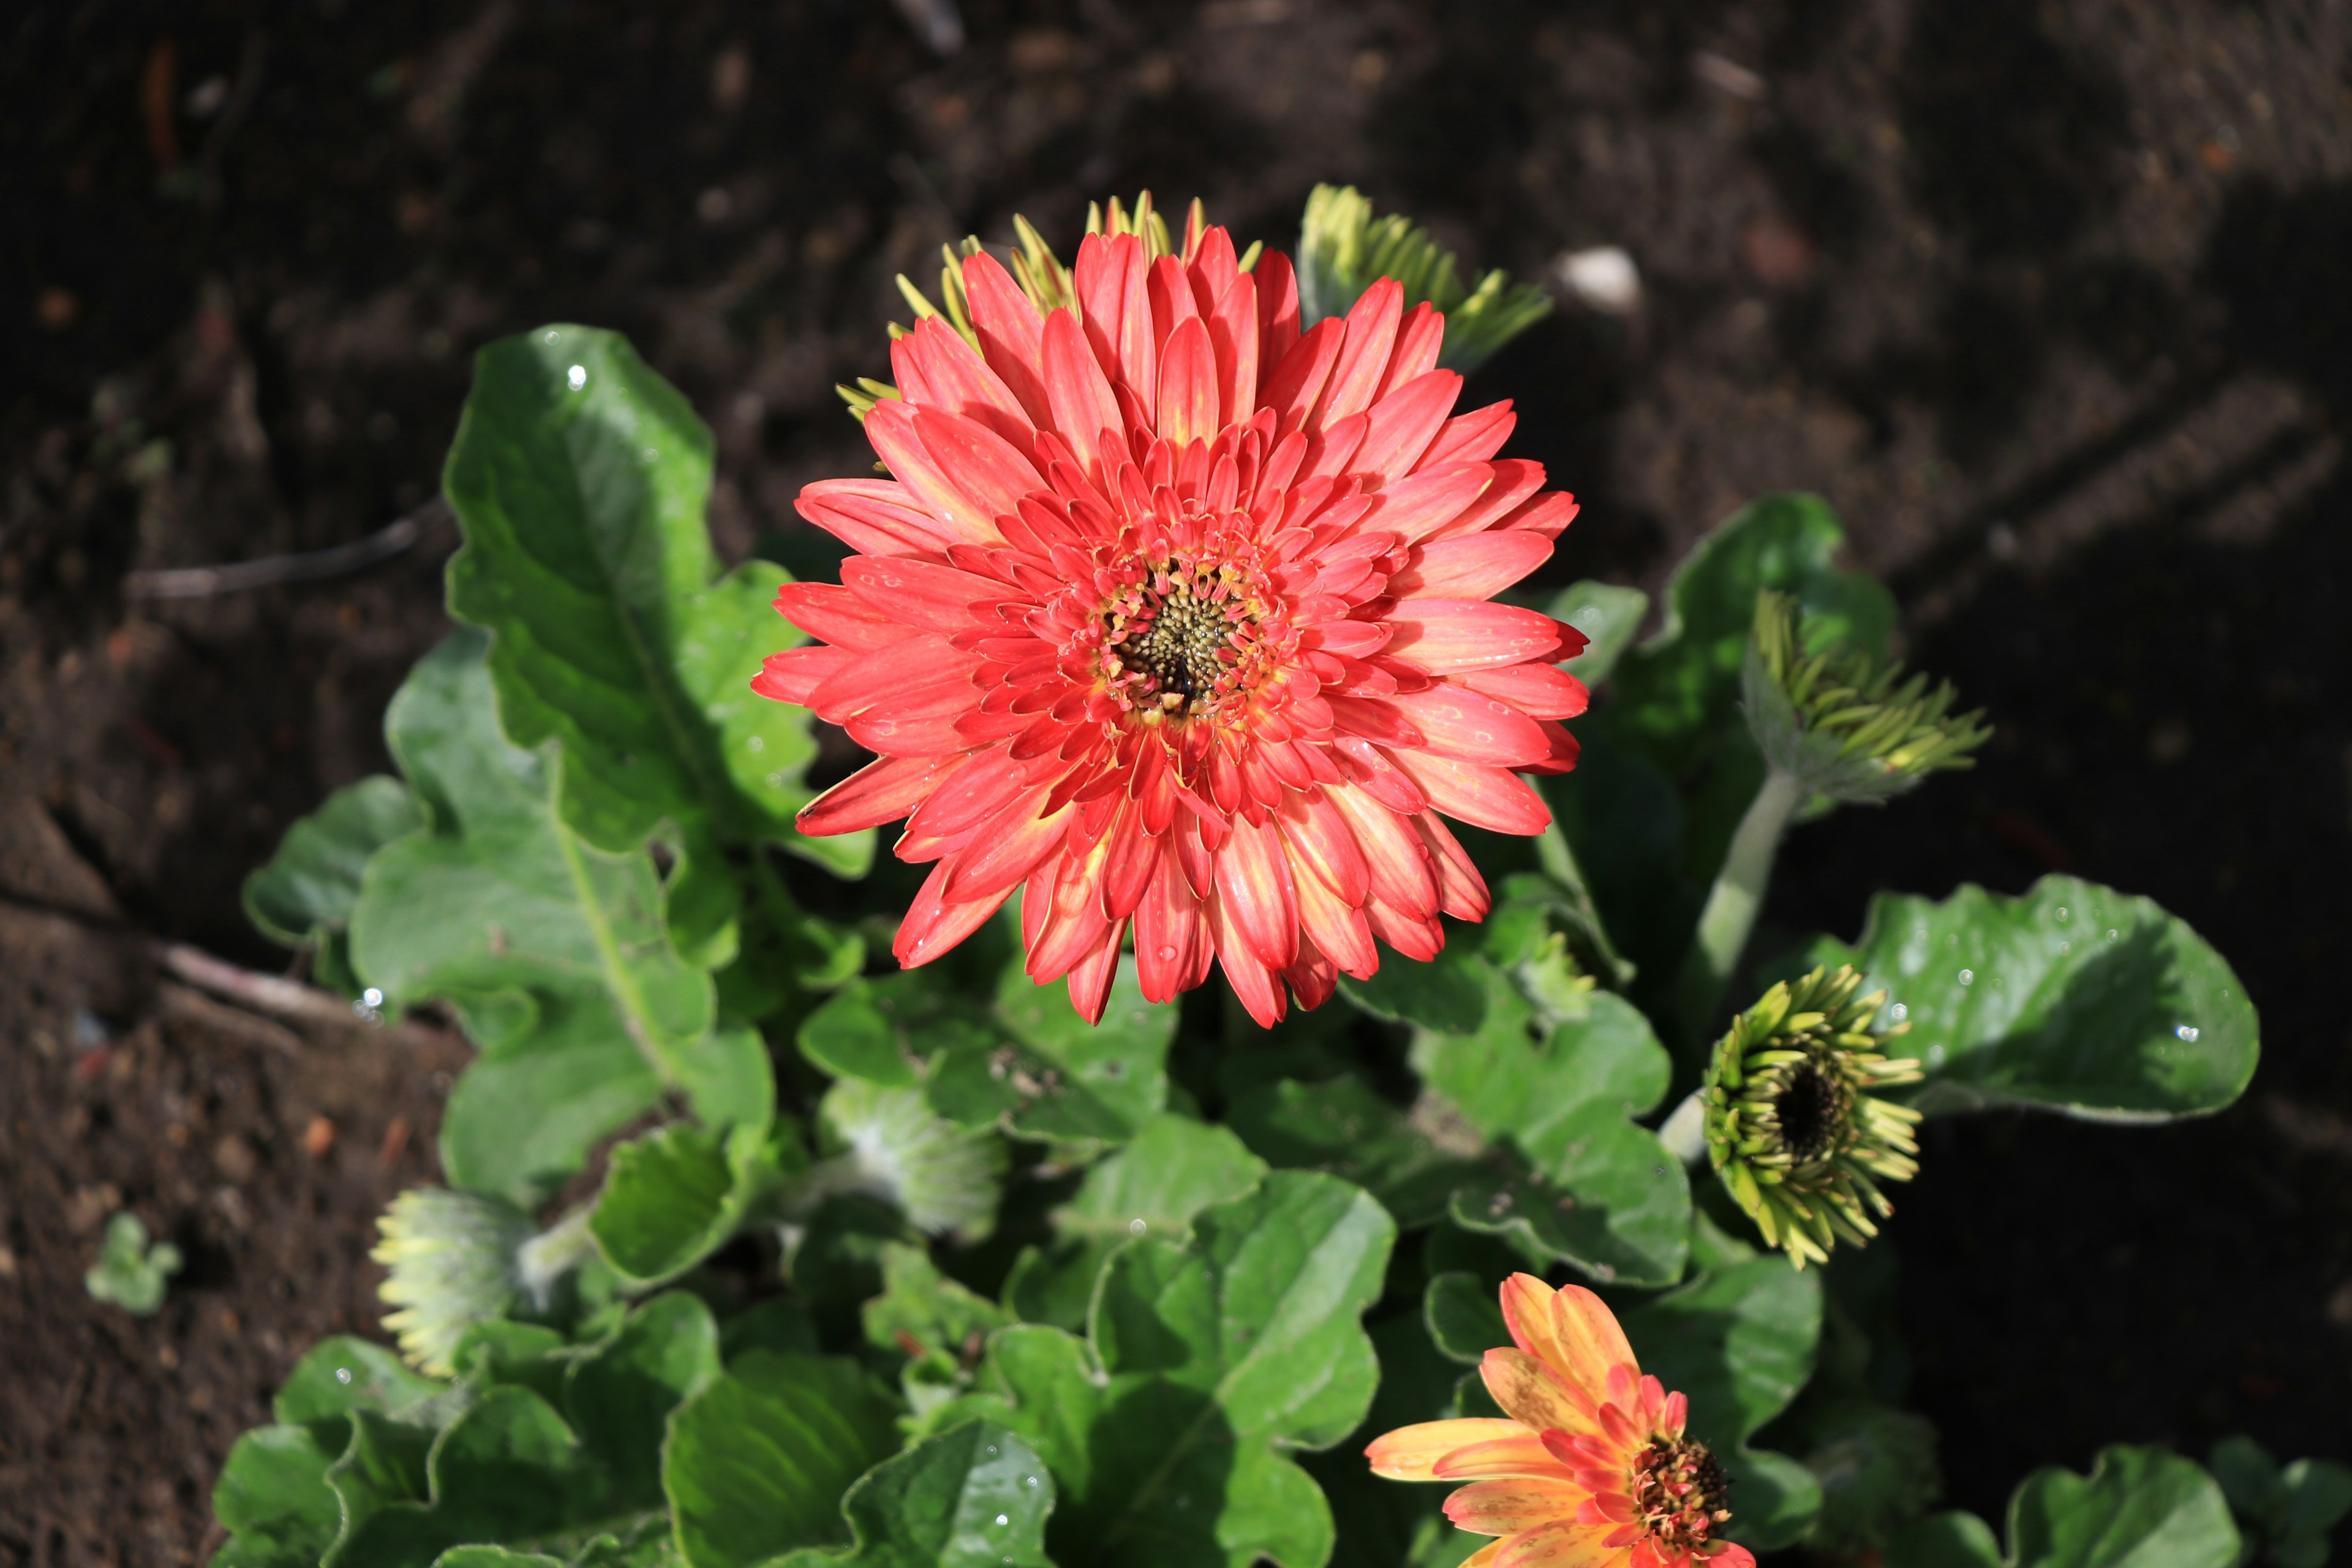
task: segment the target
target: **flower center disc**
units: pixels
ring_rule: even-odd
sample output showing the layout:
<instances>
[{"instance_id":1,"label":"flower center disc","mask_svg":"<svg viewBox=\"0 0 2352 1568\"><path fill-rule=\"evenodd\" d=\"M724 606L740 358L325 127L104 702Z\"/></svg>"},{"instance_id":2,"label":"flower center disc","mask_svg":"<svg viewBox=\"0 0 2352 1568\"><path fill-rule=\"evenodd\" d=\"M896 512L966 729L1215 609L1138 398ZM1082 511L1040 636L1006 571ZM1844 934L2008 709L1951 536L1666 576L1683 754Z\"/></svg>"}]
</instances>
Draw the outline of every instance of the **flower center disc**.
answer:
<instances>
[{"instance_id":1,"label":"flower center disc","mask_svg":"<svg viewBox=\"0 0 2352 1568\"><path fill-rule=\"evenodd\" d=\"M1109 626L1108 650L1128 680L1139 677L1139 704L1174 716L1198 712L1214 700L1235 669L1242 649L1234 646L1249 620L1224 578L1196 574L1160 578L1165 587L1145 586L1139 605Z\"/></svg>"},{"instance_id":2,"label":"flower center disc","mask_svg":"<svg viewBox=\"0 0 2352 1568\"><path fill-rule=\"evenodd\" d=\"M1841 1079L1810 1060L1796 1065L1774 1102L1783 1144L1795 1163L1807 1163L1830 1154L1852 1107Z\"/></svg>"},{"instance_id":3,"label":"flower center disc","mask_svg":"<svg viewBox=\"0 0 2352 1568\"><path fill-rule=\"evenodd\" d=\"M1729 1520L1727 1478L1704 1442L1657 1436L1633 1459L1630 1479L1631 1500L1637 1520L1646 1533L1671 1551L1688 1552L1706 1546L1715 1527Z\"/></svg>"}]
</instances>

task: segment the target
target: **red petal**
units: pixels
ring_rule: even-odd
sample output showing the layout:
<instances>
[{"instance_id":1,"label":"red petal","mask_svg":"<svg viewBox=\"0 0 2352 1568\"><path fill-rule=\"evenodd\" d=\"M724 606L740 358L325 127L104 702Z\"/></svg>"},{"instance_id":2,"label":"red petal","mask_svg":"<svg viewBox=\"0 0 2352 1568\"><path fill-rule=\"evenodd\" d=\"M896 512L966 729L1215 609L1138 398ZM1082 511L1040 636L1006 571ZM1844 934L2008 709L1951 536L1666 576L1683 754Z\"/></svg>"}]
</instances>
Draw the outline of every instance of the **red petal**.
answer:
<instances>
[{"instance_id":1,"label":"red petal","mask_svg":"<svg viewBox=\"0 0 2352 1568\"><path fill-rule=\"evenodd\" d=\"M1012 392L1034 425L1045 425L1052 416L1039 374L1042 322L1035 306L1023 294L1010 274L993 257L982 252L964 258L961 269L971 320L987 363Z\"/></svg>"},{"instance_id":2,"label":"red petal","mask_svg":"<svg viewBox=\"0 0 2352 1568\"><path fill-rule=\"evenodd\" d=\"M1069 971L1066 988L1075 1010L1090 1025L1099 1024L1121 960L1125 921L1112 922L1097 950Z\"/></svg>"},{"instance_id":3,"label":"red petal","mask_svg":"<svg viewBox=\"0 0 2352 1568\"><path fill-rule=\"evenodd\" d=\"M1491 897L1480 873L1454 836L1433 813L1425 813L1412 819L1413 826L1432 852L1430 863L1436 875L1441 911L1469 922L1483 921L1491 907Z\"/></svg>"},{"instance_id":4,"label":"red petal","mask_svg":"<svg viewBox=\"0 0 2352 1568\"><path fill-rule=\"evenodd\" d=\"M1495 530L1417 545L1406 570L1391 578L1386 591L1398 599L1424 596L1482 600L1519 581L1550 556L1553 546L1549 537L1528 531Z\"/></svg>"},{"instance_id":5,"label":"red petal","mask_svg":"<svg viewBox=\"0 0 2352 1568\"><path fill-rule=\"evenodd\" d=\"M1361 526L1390 531L1409 543L1447 526L1475 503L1494 481L1494 465L1470 462L1444 468L1423 468L1378 491Z\"/></svg>"},{"instance_id":6,"label":"red petal","mask_svg":"<svg viewBox=\"0 0 2352 1568\"><path fill-rule=\"evenodd\" d=\"M1379 964L1370 929L1360 910L1346 903L1316 876L1297 879L1298 917L1304 934L1341 971L1358 979L1369 979Z\"/></svg>"},{"instance_id":7,"label":"red petal","mask_svg":"<svg viewBox=\"0 0 2352 1568\"><path fill-rule=\"evenodd\" d=\"M1293 861L1305 866L1335 894L1340 903L1350 908L1360 905L1370 890L1370 872L1363 852L1344 816L1319 790L1291 793L1276 814Z\"/></svg>"},{"instance_id":8,"label":"red petal","mask_svg":"<svg viewBox=\"0 0 2352 1568\"><path fill-rule=\"evenodd\" d=\"M1530 836L1541 833L1550 821L1549 812L1535 791L1514 773L1443 757L1425 752L1395 751L1388 753L1398 768L1422 787L1433 808L1457 819L1498 832Z\"/></svg>"},{"instance_id":9,"label":"red petal","mask_svg":"<svg viewBox=\"0 0 2352 1568\"><path fill-rule=\"evenodd\" d=\"M1392 635L1384 652L1405 659L1433 674L1486 667L1515 664L1541 658L1561 646L1559 623L1538 612L1507 605L1460 599L1431 597L1399 601L1387 621Z\"/></svg>"},{"instance_id":10,"label":"red petal","mask_svg":"<svg viewBox=\"0 0 2352 1568\"><path fill-rule=\"evenodd\" d=\"M1436 909L1437 890L1423 843L1402 817L1354 785L1328 787L1324 795L1345 817L1365 859L1369 879L1369 900L1380 901L1418 921L1425 921Z\"/></svg>"},{"instance_id":11,"label":"red petal","mask_svg":"<svg viewBox=\"0 0 2352 1568\"><path fill-rule=\"evenodd\" d=\"M1550 743L1550 749L1546 758L1539 763L1522 764L1520 771L1540 774L1558 774L1572 772L1581 750L1579 740L1555 721L1541 720L1537 722Z\"/></svg>"},{"instance_id":12,"label":"red petal","mask_svg":"<svg viewBox=\"0 0 2352 1568\"><path fill-rule=\"evenodd\" d=\"M1258 364L1267 370L1278 364L1298 339L1300 310L1294 270L1288 258L1279 251L1264 252L1252 274L1256 283L1259 342Z\"/></svg>"},{"instance_id":13,"label":"red petal","mask_svg":"<svg viewBox=\"0 0 2352 1568\"><path fill-rule=\"evenodd\" d=\"M1119 429L1121 422L1118 403L1100 364L1085 342L1082 329L1071 312L1057 310L1047 314L1042 340L1044 381L1055 429L1066 440L1084 468L1098 479L1097 438L1103 431Z\"/></svg>"},{"instance_id":14,"label":"red petal","mask_svg":"<svg viewBox=\"0 0 2352 1568\"><path fill-rule=\"evenodd\" d=\"M976 707L980 695L968 672L949 667L880 698L839 722L856 742L883 756L906 757L964 752L970 749L956 721Z\"/></svg>"},{"instance_id":15,"label":"red petal","mask_svg":"<svg viewBox=\"0 0 2352 1568\"><path fill-rule=\"evenodd\" d=\"M933 410L919 410L898 399L877 403L864 424L868 437L890 471L931 518L934 527L950 541L987 544L1000 542L993 517L1013 508L995 504L1009 493L1013 503L1025 489L1037 487L1034 468L997 436L967 419ZM950 427L940 434L940 449L935 452L922 436L930 421L943 422ZM956 426L971 432L971 441L961 443L953 438ZM1028 484L1022 485L1014 462L1028 472ZM982 437L994 450L978 444Z\"/></svg>"},{"instance_id":16,"label":"red petal","mask_svg":"<svg viewBox=\"0 0 2352 1568\"><path fill-rule=\"evenodd\" d=\"M795 825L803 834L820 837L857 830L898 819L912 811L938 784L964 765L964 756L933 756L884 757L833 786L800 812Z\"/></svg>"},{"instance_id":17,"label":"red petal","mask_svg":"<svg viewBox=\"0 0 2352 1568\"><path fill-rule=\"evenodd\" d=\"M1159 378L1156 429L1160 437L1178 448L1192 441L1213 439L1219 427L1219 397L1214 351L1206 324L1196 316L1186 316L1162 342Z\"/></svg>"},{"instance_id":18,"label":"red petal","mask_svg":"<svg viewBox=\"0 0 2352 1568\"><path fill-rule=\"evenodd\" d=\"M1450 679L1508 702L1537 720L1550 720L1577 717L1586 710L1590 695L1582 682L1553 665L1540 662L1462 671ZM1481 538L1509 537L1489 534Z\"/></svg>"},{"instance_id":19,"label":"red petal","mask_svg":"<svg viewBox=\"0 0 2352 1568\"><path fill-rule=\"evenodd\" d=\"M971 691L974 703L980 695L970 680L980 661L973 656L953 650L943 637L927 633L866 654L826 679L812 692L806 705L831 722L839 723L885 700L903 697L919 686L936 683L944 679L960 679Z\"/></svg>"},{"instance_id":20,"label":"red petal","mask_svg":"<svg viewBox=\"0 0 2352 1568\"><path fill-rule=\"evenodd\" d=\"M1360 735L1384 745L1414 749L1424 743L1424 736L1391 698L1377 699L1355 697L1333 691L1324 698L1333 714L1334 726L1340 733Z\"/></svg>"},{"instance_id":21,"label":"red petal","mask_svg":"<svg viewBox=\"0 0 2352 1568\"><path fill-rule=\"evenodd\" d=\"M1214 870L1217 900L1224 913L1249 945L1255 955L1271 970L1286 968L1297 956L1297 925L1294 883L1278 834L1272 825L1254 826L1245 820L1235 820L1230 836L1216 855ZM1226 951L1221 938L1220 952Z\"/></svg>"},{"instance_id":22,"label":"red petal","mask_svg":"<svg viewBox=\"0 0 2352 1568\"><path fill-rule=\"evenodd\" d=\"M1222 424L1232 425L1244 423L1255 409L1259 360L1259 335L1255 282L1249 275L1238 274L1221 290L1207 322L1215 355Z\"/></svg>"},{"instance_id":23,"label":"red petal","mask_svg":"<svg viewBox=\"0 0 2352 1568\"><path fill-rule=\"evenodd\" d=\"M1375 395L1376 403L1436 368L1443 346L1445 321L1431 303L1424 300L1404 315L1382 384Z\"/></svg>"},{"instance_id":24,"label":"red petal","mask_svg":"<svg viewBox=\"0 0 2352 1568\"><path fill-rule=\"evenodd\" d=\"M826 679L860 656L856 649L821 645L806 645L768 655L760 673L750 682L753 690L762 696L788 703L805 704L809 694Z\"/></svg>"},{"instance_id":25,"label":"red petal","mask_svg":"<svg viewBox=\"0 0 2352 1568\"><path fill-rule=\"evenodd\" d=\"M992 429L1017 447L1026 447L1034 435L1034 425L1007 384L942 317L925 317L890 346L893 367L905 398L969 417Z\"/></svg>"},{"instance_id":26,"label":"red petal","mask_svg":"<svg viewBox=\"0 0 2352 1568\"><path fill-rule=\"evenodd\" d=\"M1411 472L1433 438L1457 397L1463 378L1453 371L1432 370L1382 397L1368 410L1370 426L1357 466L1359 470L1377 475L1384 484Z\"/></svg>"},{"instance_id":27,"label":"red petal","mask_svg":"<svg viewBox=\"0 0 2352 1568\"><path fill-rule=\"evenodd\" d=\"M907 488L893 479L840 479L817 481L803 488L794 504L803 518L846 542L853 550L868 554L898 554L941 550L956 538L933 519Z\"/></svg>"},{"instance_id":28,"label":"red petal","mask_svg":"<svg viewBox=\"0 0 2352 1568\"><path fill-rule=\"evenodd\" d=\"M1494 477L1488 489L1454 518L1444 521L1421 536L1431 542L1502 528L1539 490L1545 478L1544 465L1528 459L1496 459L1488 465Z\"/></svg>"},{"instance_id":29,"label":"red petal","mask_svg":"<svg viewBox=\"0 0 2352 1568\"><path fill-rule=\"evenodd\" d=\"M1015 808L1001 811L990 819L990 830L978 834L970 847L954 858L946 891L958 900L980 898L1009 889L1027 877L1047 856L1058 849L1072 807L1066 805L1049 816L1034 816L1034 806L1017 810L1023 803L1016 796ZM1041 802L1045 791L1036 792Z\"/></svg>"},{"instance_id":30,"label":"red petal","mask_svg":"<svg viewBox=\"0 0 2352 1568\"><path fill-rule=\"evenodd\" d=\"M892 952L904 968L919 967L950 951L992 917L1010 894L1010 886L992 896L961 903L946 903L942 894L954 863L945 861L935 867L900 923Z\"/></svg>"},{"instance_id":31,"label":"red petal","mask_svg":"<svg viewBox=\"0 0 2352 1568\"><path fill-rule=\"evenodd\" d=\"M1462 761L1509 768L1541 761L1550 754L1551 744L1534 721L1507 703L1442 679L1419 693L1401 693L1385 700L1424 736L1422 750Z\"/></svg>"},{"instance_id":32,"label":"red petal","mask_svg":"<svg viewBox=\"0 0 2352 1568\"><path fill-rule=\"evenodd\" d=\"M1444 930L1435 918L1415 919L1375 898L1368 900L1363 910L1368 924L1376 938L1404 956L1421 962L1432 961L1444 945Z\"/></svg>"},{"instance_id":33,"label":"red petal","mask_svg":"<svg viewBox=\"0 0 2352 1568\"><path fill-rule=\"evenodd\" d=\"M994 616L976 616L971 606L993 603L1006 596L1004 585L955 568L913 558L849 556L841 566L842 583L877 612L940 632L970 631L976 624L995 625Z\"/></svg>"},{"instance_id":34,"label":"red petal","mask_svg":"<svg viewBox=\"0 0 2352 1568\"><path fill-rule=\"evenodd\" d=\"M861 600L852 590L838 584L819 583L788 583L780 587L773 605L780 615L810 635L834 646L867 653L896 646L919 634L919 627L901 622Z\"/></svg>"},{"instance_id":35,"label":"red petal","mask_svg":"<svg viewBox=\"0 0 2352 1568\"><path fill-rule=\"evenodd\" d=\"M1420 462L1424 468L1467 461L1486 460L1502 449L1517 422L1508 399L1448 419Z\"/></svg>"},{"instance_id":36,"label":"red petal","mask_svg":"<svg viewBox=\"0 0 2352 1568\"><path fill-rule=\"evenodd\" d=\"M1161 854L1134 918L1138 970L1143 994L1149 1000L1166 1002L1189 987L1199 966L1200 952L1210 944L1197 897L1188 884L1173 853Z\"/></svg>"},{"instance_id":37,"label":"red petal","mask_svg":"<svg viewBox=\"0 0 2352 1568\"><path fill-rule=\"evenodd\" d=\"M1400 324L1402 302L1402 284L1385 277L1365 290L1345 317L1345 342L1332 375L1330 386L1310 424L1325 426L1367 408L1384 378Z\"/></svg>"},{"instance_id":38,"label":"red petal","mask_svg":"<svg viewBox=\"0 0 2352 1568\"><path fill-rule=\"evenodd\" d=\"M1274 410L1285 428L1298 428L1324 387L1343 347L1345 328L1338 320L1328 320L1315 325L1297 339L1274 370L1260 394L1260 406Z\"/></svg>"},{"instance_id":39,"label":"red petal","mask_svg":"<svg viewBox=\"0 0 2352 1568\"><path fill-rule=\"evenodd\" d=\"M1234 915L1220 898L1212 895L1204 909L1214 938L1217 957L1237 998L1261 1026L1270 1028L1281 1021L1286 1010L1286 999L1274 972L1253 952Z\"/></svg>"},{"instance_id":40,"label":"red petal","mask_svg":"<svg viewBox=\"0 0 2352 1568\"><path fill-rule=\"evenodd\" d=\"M1299 956L1282 972L1282 978L1288 982L1301 1011L1311 1011L1328 1000L1335 991L1338 970L1333 961L1315 947L1311 940L1302 936Z\"/></svg>"}]
</instances>

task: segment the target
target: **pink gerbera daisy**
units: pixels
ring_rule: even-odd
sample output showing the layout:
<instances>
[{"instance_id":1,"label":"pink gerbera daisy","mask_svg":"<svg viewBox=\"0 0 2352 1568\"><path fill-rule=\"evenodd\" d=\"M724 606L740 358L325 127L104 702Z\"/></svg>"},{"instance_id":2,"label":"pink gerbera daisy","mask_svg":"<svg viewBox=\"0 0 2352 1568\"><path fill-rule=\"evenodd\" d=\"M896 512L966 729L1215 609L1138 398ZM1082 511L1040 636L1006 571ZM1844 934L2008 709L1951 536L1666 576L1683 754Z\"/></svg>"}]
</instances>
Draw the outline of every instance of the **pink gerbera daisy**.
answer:
<instances>
[{"instance_id":1,"label":"pink gerbera daisy","mask_svg":"<svg viewBox=\"0 0 2352 1568\"><path fill-rule=\"evenodd\" d=\"M803 489L797 510L851 546L838 584L788 584L777 608L818 641L770 657L754 689L810 708L879 757L801 813L802 830L824 836L909 817L896 853L936 867L902 922L893 952L909 968L954 947L1020 889L1028 973L1041 983L1065 976L1078 1012L1098 1018L1130 928L1143 994L1163 1001L1203 982L1213 960L1262 1025L1284 1016L1284 982L1307 1008L1379 965L1376 942L1426 961L1444 941L1437 914L1482 919L1490 900L1444 816L1510 834L1539 834L1549 814L1520 773L1568 771L1578 746L1558 721L1584 710L1586 689L1559 668L1586 639L1541 612L1487 601L1543 563L1577 509L1534 462L1495 458L1515 422L1507 403L1449 418L1462 377L1437 367L1444 318L1383 279L1346 314L1303 331L1292 267L1276 252L1244 271L1227 232L1192 216L1178 248L1153 222L1124 222L1114 203L1112 223L1085 237L1073 269L1022 263L1022 282L984 252L962 258L956 322L929 314L892 345L898 390L872 405L865 427L893 478L823 480Z\"/></svg>"}]
</instances>

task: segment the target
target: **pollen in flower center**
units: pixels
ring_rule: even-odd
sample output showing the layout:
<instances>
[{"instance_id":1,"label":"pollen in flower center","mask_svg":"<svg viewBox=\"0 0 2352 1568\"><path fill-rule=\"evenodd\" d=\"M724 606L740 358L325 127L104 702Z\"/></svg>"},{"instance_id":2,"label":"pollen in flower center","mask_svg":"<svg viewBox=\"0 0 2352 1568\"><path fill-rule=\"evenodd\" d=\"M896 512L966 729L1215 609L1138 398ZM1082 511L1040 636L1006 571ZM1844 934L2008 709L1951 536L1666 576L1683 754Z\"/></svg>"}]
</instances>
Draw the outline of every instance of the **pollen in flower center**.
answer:
<instances>
[{"instance_id":1,"label":"pollen in flower center","mask_svg":"<svg viewBox=\"0 0 2352 1568\"><path fill-rule=\"evenodd\" d=\"M1658 1436L1633 1458L1628 1481L1630 1496L1636 1521L1645 1534L1670 1551L1691 1552L1706 1546L1715 1528L1729 1520L1728 1479L1705 1443Z\"/></svg>"},{"instance_id":2,"label":"pollen in flower center","mask_svg":"<svg viewBox=\"0 0 2352 1568\"><path fill-rule=\"evenodd\" d=\"M1804 1163L1830 1155L1851 1110L1851 1092L1837 1075L1823 1071L1820 1065L1809 1059L1796 1065L1773 1103L1783 1145L1795 1162Z\"/></svg>"},{"instance_id":3,"label":"pollen in flower center","mask_svg":"<svg viewBox=\"0 0 2352 1568\"><path fill-rule=\"evenodd\" d=\"M1147 599L1147 619L1129 622L1113 651L1126 668L1148 674L1163 708L1181 712L1211 695L1228 665L1223 656L1237 626L1226 603L1197 594L1191 583L1177 583L1171 592Z\"/></svg>"}]
</instances>

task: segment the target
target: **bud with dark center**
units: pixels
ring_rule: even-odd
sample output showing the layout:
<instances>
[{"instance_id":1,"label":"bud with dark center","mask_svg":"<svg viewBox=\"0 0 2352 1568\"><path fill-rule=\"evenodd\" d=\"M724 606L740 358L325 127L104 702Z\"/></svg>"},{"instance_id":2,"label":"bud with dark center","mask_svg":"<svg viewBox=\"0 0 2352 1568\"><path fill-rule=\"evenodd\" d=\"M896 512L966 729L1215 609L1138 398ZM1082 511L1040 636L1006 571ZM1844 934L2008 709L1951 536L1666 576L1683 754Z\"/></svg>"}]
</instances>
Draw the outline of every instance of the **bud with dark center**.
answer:
<instances>
[{"instance_id":1,"label":"bud with dark center","mask_svg":"<svg viewBox=\"0 0 2352 1568\"><path fill-rule=\"evenodd\" d=\"M1709 1157L1734 1197L1757 1223L1769 1244L1787 1250L1799 1266L1823 1259L1839 1238L1861 1246L1893 1210L1878 1182L1906 1180L1916 1173L1916 1110L1877 1098L1877 1091L1920 1079L1917 1061L1885 1058L1880 1047L1908 1026L1874 1026L1885 993L1858 995L1863 976L1848 965L1778 984L1738 1017L1716 1048L1702 1095Z\"/></svg>"}]
</instances>

